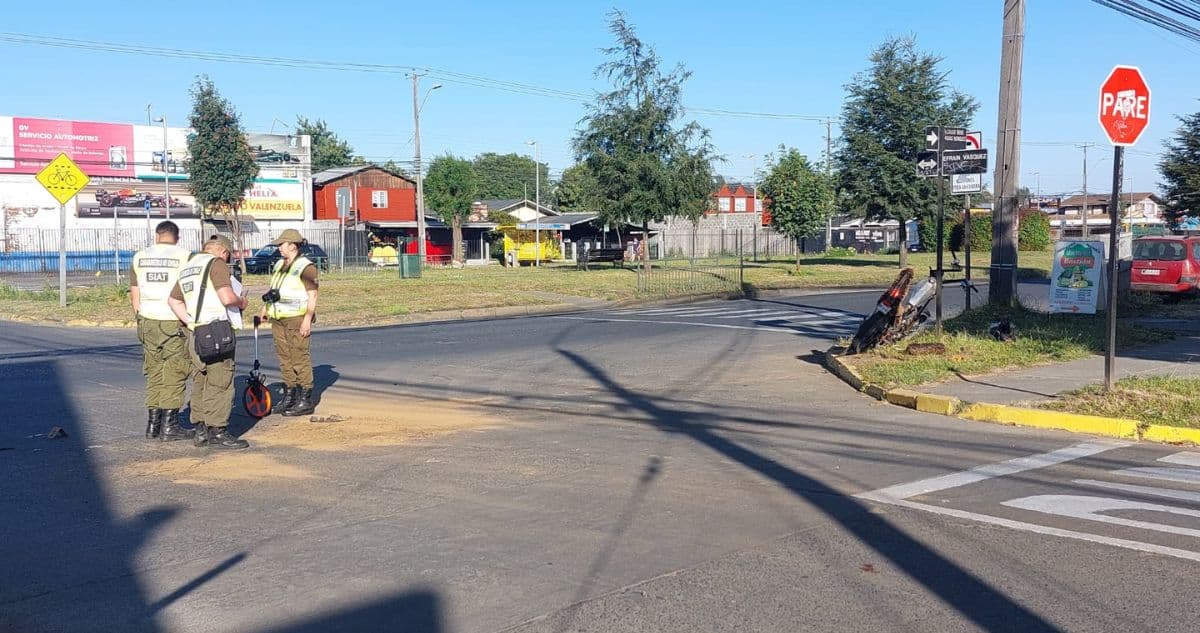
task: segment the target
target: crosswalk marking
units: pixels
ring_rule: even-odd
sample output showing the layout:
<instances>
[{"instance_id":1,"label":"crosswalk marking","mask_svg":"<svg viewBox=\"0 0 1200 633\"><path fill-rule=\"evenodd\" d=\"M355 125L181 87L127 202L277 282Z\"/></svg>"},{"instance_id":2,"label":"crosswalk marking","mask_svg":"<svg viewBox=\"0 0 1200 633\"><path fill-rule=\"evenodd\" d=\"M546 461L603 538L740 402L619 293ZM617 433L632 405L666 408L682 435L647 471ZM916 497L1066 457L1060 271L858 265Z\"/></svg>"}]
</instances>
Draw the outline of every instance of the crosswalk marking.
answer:
<instances>
[{"instance_id":1,"label":"crosswalk marking","mask_svg":"<svg viewBox=\"0 0 1200 633\"><path fill-rule=\"evenodd\" d=\"M1183 468L1140 467L1142 468L1132 468L1114 471L1114 474L1135 477L1157 479L1167 481L1187 483L1200 483L1200 470Z\"/></svg>"},{"instance_id":2,"label":"crosswalk marking","mask_svg":"<svg viewBox=\"0 0 1200 633\"><path fill-rule=\"evenodd\" d=\"M1200 468L1200 453L1196 452L1181 452L1160 458L1156 461Z\"/></svg>"},{"instance_id":3,"label":"crosswalk marking","mask_svg":"<svg viewBox=\"0 0 1200 633\"><path fill-rule=\"evenodd\" d=\"M1173 489L1163 489L1151 487L1086 479L1075 479L1074 483L1138 494L1163 497L1190 502L1200 503L1200 493Z\"/></svg>"}]
</instances>

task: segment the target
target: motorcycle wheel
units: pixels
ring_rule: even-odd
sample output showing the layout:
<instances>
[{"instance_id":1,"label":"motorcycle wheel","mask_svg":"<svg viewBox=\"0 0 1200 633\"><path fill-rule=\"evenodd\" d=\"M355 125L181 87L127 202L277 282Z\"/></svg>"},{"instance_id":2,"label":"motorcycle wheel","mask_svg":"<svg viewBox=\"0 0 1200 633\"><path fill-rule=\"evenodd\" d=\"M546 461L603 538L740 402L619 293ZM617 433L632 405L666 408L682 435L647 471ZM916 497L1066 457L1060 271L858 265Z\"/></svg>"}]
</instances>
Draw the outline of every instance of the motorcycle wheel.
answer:
<instances>
[{"instance_id":1,"label":"motorcycle wheel","mask_svg":"<svg viewBox=\"0 0 1200 633\"><path fill-rule=\"evenodd\" d=\"M850 344L850 352L857 354L870 349L877 345L882 338L888 326L888 315L875 311L872 315L865 319L858 329Z\"/></svg>"}]
</instances>

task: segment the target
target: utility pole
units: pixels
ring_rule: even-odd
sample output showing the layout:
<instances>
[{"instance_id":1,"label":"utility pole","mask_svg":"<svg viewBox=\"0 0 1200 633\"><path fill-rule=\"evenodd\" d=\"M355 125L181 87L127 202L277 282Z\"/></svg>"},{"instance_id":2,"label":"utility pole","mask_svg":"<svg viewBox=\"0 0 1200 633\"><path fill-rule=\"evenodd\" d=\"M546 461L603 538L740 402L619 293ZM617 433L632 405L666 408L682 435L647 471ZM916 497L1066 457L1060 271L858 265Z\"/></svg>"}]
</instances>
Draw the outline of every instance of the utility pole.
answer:
<instances>
[{"instance_id":1,"label":"utility pole","mask_svg":"<svg viewBox=\"0 0 1200 633\"><path fill-rule=\"evenodd\" d=\"M419 266L424 268L426 261L426 229L423 190L423 171L421 159L421 151L419 117L420 110L418 100L419 79L422 75L414 70L411 74L412 84L413 115L414 121L414 161L416 176L416 209L418 232L418 244Z\"/></svg>"},{"instance_id":2,"label":"utility pole","mask_svg":"<svg viewBox=\"0 0 1200 633\"><path fill-rule=\"evenodd\" d=\"M1083 202L1081 211L1082 217L1082 230L1081 235L1085 238L1089 236L1088 218L1090 211L1090 205L1088 199L1088 165L1087 158L1088 148L1094 144L1091 143L1085 143L1079 146L1083 151L1083 179L1082 186ZM1065 218L1063 221L1065 226Z\"/></svg>"},{"instance_id":3,"label":"utility pole","mask_svg":"<svg viewBox=\"0 0 1200 633\"><path fill-rule=\"evenodd\" d=\"M825 121L826 131L826 174L830 179L832 175L832 150L831 133L832 119L826 117ZM831 245L832 235L832 212L827 218L827 223L825 233L825 250L828 251ZM901 249L907 246L902 244Z\"/></svg>"},{"instance_id":4,"label":"utility pole","mask_svg":"<svg viewBox=\"0 0 1200 633\"><path fill-rule=\"evenodd\" d=\"M165 211L165 218L169 221L170 215L171 201L169 179L168 140L167 136L168 132L166 114L155 120L161 122L163 127L163 146L161 162L164 178L164 191L165 201L164 205Z\"/></svg>"},{"instance_id":5,"label":"utility pole","mask_svg":"<svg viewBox=\"0 0 1200 633\"><path fill-rule=\"evenodd\" d=\"M997 153L994 181L996 185L998 206L993 216L992 262L989 273L989 301L995 303L1010 306L1016 297L1017 241L1017 203L1016 194L1019 182L1021 121L1021 101L1025 12L1026 0L1005 0L1003 12L1002 47L998 118Z\"/></svg>"}]
</instances>

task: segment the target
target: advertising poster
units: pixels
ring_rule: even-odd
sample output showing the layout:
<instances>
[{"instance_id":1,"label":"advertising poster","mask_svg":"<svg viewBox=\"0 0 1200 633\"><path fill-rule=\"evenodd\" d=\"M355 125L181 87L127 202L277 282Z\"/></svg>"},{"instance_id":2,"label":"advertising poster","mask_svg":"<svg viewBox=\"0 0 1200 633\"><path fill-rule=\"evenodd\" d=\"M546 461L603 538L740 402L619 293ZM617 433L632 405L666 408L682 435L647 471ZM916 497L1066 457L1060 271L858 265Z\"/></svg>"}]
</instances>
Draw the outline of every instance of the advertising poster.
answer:
<instances>
[{"instance_id":1,"label":"advertising poster","mask_svg":"<svg viewBox=\"0 0 1200 633\"><path fill-rule=\"evenodd\" d=\"M144 218L163 219L167 218L168 204L163 180L127 178L94 178L81 190L76 199L76 216L82 218L113 218L114 212L118 218ZM181 219L193 219L199 217L194 199L188 191L186 182L171 181L169 217Z\"/></svg>"},{"instance_id":2,"label":"advertising poster","mask_svg":"<svg viewBox=\"0 0 1200 633\"><path fill-rule=\"evenodd\" d=\"M256 182L252 189L248 190L241 209L241 214L252 217L256 220L270 220L303 219L304 215L303 193L299 183L260 182Z\"/></svg>"},{"instance_id":3,"label":"advertising poster","mask_svg":"<svg viewBox=\"0 0 1200 633\"><path fill-rule=\"evenodd\" d=\"M0 159L6 159L0 165L0 172L13 173L36 173L62 152L78 164L90 176L134 176L134 149L133 126L129 125L15 117L4 117L0 124L6 124L6 129L0 136Z\"/></svg>"},{"instance_id":4,"label":"advertising poster","mask_svg":"<svg viewBox=\"0 0 1200 633\"><path fill-rule=\"evenodd\" d=\"M1104 244L1099 241L1058 241L1055 246L1050 288L1050 311L1057 313L1077 313L1096 314L1098 299L1103 292Z\"/></svg>"}]
</instances>

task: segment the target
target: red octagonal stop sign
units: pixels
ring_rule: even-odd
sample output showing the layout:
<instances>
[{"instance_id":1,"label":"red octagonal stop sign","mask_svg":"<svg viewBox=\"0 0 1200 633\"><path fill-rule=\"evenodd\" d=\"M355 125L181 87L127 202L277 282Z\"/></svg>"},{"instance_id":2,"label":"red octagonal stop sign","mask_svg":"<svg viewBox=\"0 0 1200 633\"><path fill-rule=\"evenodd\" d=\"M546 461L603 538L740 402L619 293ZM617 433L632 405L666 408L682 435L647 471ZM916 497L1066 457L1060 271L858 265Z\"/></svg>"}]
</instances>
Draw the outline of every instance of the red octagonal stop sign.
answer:
<instances>
[{"instance_id":1,"label":"red octagonal stop sign","mask_svg":"<svg viewBox=\"0 0 1200 633\"><path fill-rule=\"evenodd\" d=\"M1138 68L1130 66L1116 66L1101 86L1099 101L1099 122L1112 144L1120 146L1131 146L1135 144L1149 122L1150 108L1150 90Z\"/></svg>"}]
</instances>

